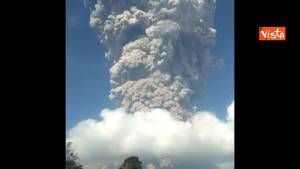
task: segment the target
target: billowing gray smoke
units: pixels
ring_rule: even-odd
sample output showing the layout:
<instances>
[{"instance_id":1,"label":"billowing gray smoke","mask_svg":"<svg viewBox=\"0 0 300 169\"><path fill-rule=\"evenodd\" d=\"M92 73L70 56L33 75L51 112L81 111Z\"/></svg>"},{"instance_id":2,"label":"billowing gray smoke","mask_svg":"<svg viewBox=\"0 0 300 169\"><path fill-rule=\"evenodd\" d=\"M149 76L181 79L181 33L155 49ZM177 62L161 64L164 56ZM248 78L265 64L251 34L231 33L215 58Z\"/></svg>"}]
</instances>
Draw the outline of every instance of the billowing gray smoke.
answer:
<instances>
[{"instance_id":1,"label":"billowing gray smoke","mask_svg":"<svg viewBox=\"0 0 300 169\"><path fill-rule=\"evenodd\" d=\"M113 64L110 70L112 88L110 98L121 102L126 111L131 113L139 111L148 112L154 108L163 108L173 113L176 118L184 118L190 112L194 112L193 100L202 93L205 77L208 68L213 64L214 60L209 51L214 43L216 32L213 21L215 8L215 0L96 0L88 0L87 2L91 10L90 25L96 29L101 40L108 49L106 56Z\"/></svg>"}]
</instances>

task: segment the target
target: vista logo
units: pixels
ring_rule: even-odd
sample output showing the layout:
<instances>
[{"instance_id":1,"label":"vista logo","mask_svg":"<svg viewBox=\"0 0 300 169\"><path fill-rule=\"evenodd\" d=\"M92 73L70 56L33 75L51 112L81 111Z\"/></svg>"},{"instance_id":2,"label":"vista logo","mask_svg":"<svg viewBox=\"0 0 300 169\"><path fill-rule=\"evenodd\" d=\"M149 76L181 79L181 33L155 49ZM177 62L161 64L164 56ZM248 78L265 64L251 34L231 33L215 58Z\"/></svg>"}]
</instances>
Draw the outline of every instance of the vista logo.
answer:
<instances>
[{"instance_id":1,"label":"vista logo","mask_svg":"<svg viewBox=\"0 0 300 169\"><path fill-rule=\"evenodd\" d=\"M286 27L259 27L259 40L262 41L277 41L286 40Z\"/></svg>"}]
</instances>

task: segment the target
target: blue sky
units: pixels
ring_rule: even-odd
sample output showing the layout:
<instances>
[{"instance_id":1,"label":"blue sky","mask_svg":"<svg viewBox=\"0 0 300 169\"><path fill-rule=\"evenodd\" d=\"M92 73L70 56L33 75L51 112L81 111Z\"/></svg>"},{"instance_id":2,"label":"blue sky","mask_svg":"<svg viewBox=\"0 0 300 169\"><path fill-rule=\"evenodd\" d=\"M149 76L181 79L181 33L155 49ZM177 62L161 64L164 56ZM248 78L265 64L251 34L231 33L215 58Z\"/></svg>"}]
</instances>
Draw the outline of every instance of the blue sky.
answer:
<instances>
[{"instance_id":1,"label":"blue sky","mask_svg":"<svg viewBox=\"0 0 300 169\"><path fill-rule=\"evenodd\" d=\"M89 27L89 11L84 5L82 0L67 0L66 36L66 98L67 130L76 125L79 121L90 118L97 119L102 109L107 108L115 108L119 105L114 105L108 98L110 89L109 78L109 72L110 64L104 56L105 48L101 45L96 33L93 29ZM225 116L227 106L231 103L234 98L234 4L233 0L217 0L216 16L215 21L215 25L218 32L216 42L216 46L212 49L212 53L218 57L224 59L224 67L209 72L206 87L206 96L199 99L196 103L200 110L208 110L216 113L217 116L221 118Z\"/></svg>"}]
</instances>

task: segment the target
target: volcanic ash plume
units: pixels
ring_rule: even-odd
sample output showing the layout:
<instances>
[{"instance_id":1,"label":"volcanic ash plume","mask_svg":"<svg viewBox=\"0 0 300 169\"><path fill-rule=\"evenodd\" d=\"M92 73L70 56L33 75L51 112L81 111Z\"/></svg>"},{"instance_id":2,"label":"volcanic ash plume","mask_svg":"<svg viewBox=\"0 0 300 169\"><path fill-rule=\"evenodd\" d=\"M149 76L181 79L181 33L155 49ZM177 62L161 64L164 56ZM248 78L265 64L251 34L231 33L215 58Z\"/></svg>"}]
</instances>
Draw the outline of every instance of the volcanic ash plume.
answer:
<instances>
[{"instance_id":1,"label":"volcanic ash plume","mask_svg":"<svg viewBox=\"0 0 300 169\"><path fill-rule=\"evenodd\" d=\"M113 64L110 70L112 90L109 98L119 101L126 111L132 113L140 111L147 112L155 108L162 108L167 110L180 119L185 117L188 112L195 112L192 102L200 94L204 84L205 76L207 69L213 65L214 60L209 51L214 42L216 31L213 27L213 22L215 7L215 0L97 0L89 0L87 3L91 10L90 25L95 28L101 40L107 48L106 56Z\"/></svg>"}]
</instances>

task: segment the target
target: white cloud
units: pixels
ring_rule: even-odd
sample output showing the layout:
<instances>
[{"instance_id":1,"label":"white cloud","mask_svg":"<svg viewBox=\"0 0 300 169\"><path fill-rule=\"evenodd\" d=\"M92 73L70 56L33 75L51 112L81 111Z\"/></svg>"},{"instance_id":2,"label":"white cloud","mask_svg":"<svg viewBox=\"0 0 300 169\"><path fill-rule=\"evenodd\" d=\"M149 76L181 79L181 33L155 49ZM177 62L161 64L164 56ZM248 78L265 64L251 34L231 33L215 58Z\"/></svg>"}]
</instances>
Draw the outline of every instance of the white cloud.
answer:
<instances>
[{"instance_id":1,"label":"white cloud","mask_svg":"<svg viewBox=\"0 0 300 169\"><path fill-rule=\"evenodd\" d=\"M218 119L213 113L205 111L196 113L195 115L186 121L177 120L167 110L155 109L147 113L126 114L122 109L111 110L105 109L100 115L102 120L96 120L90 119L82 121L68 132L68 140L73 142L74 149L78 154L82 163L86 169L97 169L100 167L105 167L109 169L113 169L118 168L121 162L126 158L132 155L139 156L141 160L147 163L146 165L151 166L153 160L148 159L160 159L160 164L172 163L173 168L184 167L189 167L186 169L191 169L196 167L201 169L201 165L207 169L215 168L219 165L216 161L224 159L229 159L233 160L234 144L234 132L233 128L234 112L234 101L228 108L228 114L226 120ZM220 168L225 169L229 165L222 164ZM153 165L157 168L164 168L157 165Z\"/></svg>"},{"instance_id":2,"label":"white cloud","mask_svg":"<svg viewBox=\"0 0 300 169\"><path fill-rule=\"evenodd\" d=\"M225 162L227 163L223 163L219 165L219 169L234 169L234 163L232 162Z\"/></svg>"},{"instance_id":3,"label":"white cloud","mask_svg":"<svg viewBox=\"0 0 300 169\"><path fill-rule=\"evenodd\" d=\"M228 120L229 120L233 121L234 119L234 100L227 109L228 115Z\"/></svg>"}]
</instances>

